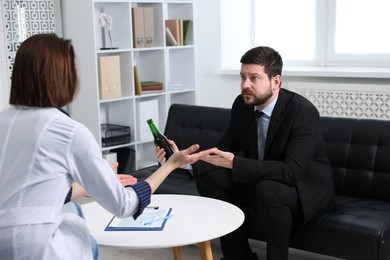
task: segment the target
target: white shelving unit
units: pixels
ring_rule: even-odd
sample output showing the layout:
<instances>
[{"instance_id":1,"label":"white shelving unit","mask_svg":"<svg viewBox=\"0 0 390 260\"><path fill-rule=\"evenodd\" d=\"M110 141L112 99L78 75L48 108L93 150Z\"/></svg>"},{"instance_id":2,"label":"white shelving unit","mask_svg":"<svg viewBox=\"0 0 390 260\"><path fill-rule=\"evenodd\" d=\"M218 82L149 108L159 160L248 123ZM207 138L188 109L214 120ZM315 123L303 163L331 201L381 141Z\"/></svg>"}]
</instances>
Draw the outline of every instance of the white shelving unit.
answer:
<instances>
[{"instance_id":1,"label":"white shelving unit","mask_svg":"<svg viewBox=\"0 0 390 260\"><path fill-rule=\"evenodd\" d=\"M126 0L67 0L61 2L63 33L63 37L71 39L77 55L80 81L80 89L77 97L69 108L71 117L85 125L92 131L104 154L116 148L128 147L135 150L136 157L135 164L136 169L147 166L151 162L156 163L152 135L146 140L141 140L140 135L141 124L147 124L140 121L140 114L138 110L138 104L145 101L158 100L159 129L164 130L168 111L171 104L176 103L195 104L195 65L194 28L192 28L188 46L165 46L165 20L172 19L194 20L194 1L188 0L178 0L174 1L164 0L159 1L141 0L136 1ZM116 55L120 55L121 91L121 97L107 100L99 100L99 84L98 57ZM154 47L138 48L133 47L132 7L153 7L154 33L155 40ZM102 140L101 126L105 123L122 125L130 127L130 143L123 144L110 147L102 147ZM138 66L141 81L159 81L165 83L163 92L135 95L134 73L133 68L134 64ZM109 42L99 23L99 17L101 12L108 14L113 18L113 29L111 33L112 45L118 49L101 50L102 47L111 47ZM182 90L169 91L166 86L170 82L181 83L183 86Z\"/></svg>"}]
</instances>

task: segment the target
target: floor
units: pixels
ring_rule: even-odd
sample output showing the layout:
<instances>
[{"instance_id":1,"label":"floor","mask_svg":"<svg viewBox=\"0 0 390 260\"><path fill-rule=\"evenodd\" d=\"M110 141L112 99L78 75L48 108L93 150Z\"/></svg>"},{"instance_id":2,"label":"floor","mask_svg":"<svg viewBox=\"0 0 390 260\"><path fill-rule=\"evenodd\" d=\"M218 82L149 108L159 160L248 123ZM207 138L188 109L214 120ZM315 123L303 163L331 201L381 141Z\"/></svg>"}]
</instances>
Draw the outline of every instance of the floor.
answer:
<instances>
[{"instance_id":1,"label":"floor","mask_svg":"<svg viewBox=\"0 0 390 260\"><path fill-rule=\"evenodd\" d=\"M117 248L101 246L100 250L101 256L101 260L161 260L173 260L173 255L171 249L140 250L128 250L121 248ZM341 259L306 252L294 249L290 249L289 256L289 260L339 260ZM190 246L182 247L182 252L183 260L200 260L200 256L196 247L191 245ZM265 247L264 243L256 241L250 241L252 246L253 251L256 252L260 260L265 260ZM220 248L217 240L211 241L212 246L213 256L215 260L219 260L222 256Z\"/></svg>"},{"instance_id":2,"label":"floor","mask_svg":"<svg viewBox=\"0 0 390 260\"><path fill-rule=\"evenodd\" d=\"M172 250L168 248L167 249L141 250L128 249L116 247L101 246L100 248L101 260L173 260L173 255ZM289 254L289 260L341 260L341 259L312 253L294 249L290 249ZM193 245L189 245L181 248L183 260L199 260L200 256L197 247ZM253 251L256 252L260 260L265 259L265 243L257 241L251 240L250 243ZM218 239L211 241L213 256L214 260L219 260L222 256L222 255ZM76 200L81 204L86 203L91 201L91 199L87 197L83 197Z\"/></svg>"}]
</instances>

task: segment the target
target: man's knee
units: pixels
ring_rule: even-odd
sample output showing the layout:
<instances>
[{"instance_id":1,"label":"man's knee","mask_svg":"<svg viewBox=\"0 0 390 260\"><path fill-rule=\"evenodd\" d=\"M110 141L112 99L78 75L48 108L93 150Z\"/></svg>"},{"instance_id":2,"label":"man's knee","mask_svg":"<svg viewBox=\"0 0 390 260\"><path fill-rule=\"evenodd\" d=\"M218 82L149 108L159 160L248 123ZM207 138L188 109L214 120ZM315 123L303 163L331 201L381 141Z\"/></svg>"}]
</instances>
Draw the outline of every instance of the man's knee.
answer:
<instances>
[{"instance_id":1,"label":"man's knee","mask_svg":"<svg viewBox=\"0 0 390 260\"><path fill-rule=\"evenodd\" d=\"M265 180L258 183L255 188L256 200L258 205L266 205L281 206L295 204L297 200L297 192L295 187L287 185L283 183L271 180Z\"/></svg>"},{"instance_id":2,"label":"man's knee","mask_svg":"<svg viewBox=\"0 0 390 260\"><path fill-rule=\"evenodd\" d=\"M212 189L216 188L220 188L224 189L227 186L231 186L232 184L232 180L231 171L227 169L223 168L219 168L200 176L196 178L196 183L198 187L199 188Z\"/></svg>"},{"instance_id":3,"label":"man's knee","mask_svg":"<svg viewBox=\"0 0 390 260\"><path fill-rule=\"evenodd\" d=\"M233 181L232 177L231 170L224 168L218 168L218 169L203 175L196 179L196 183L198 191L202 196L209 197L225 201L232 203L235 203L236 199L236 193L237 185Z\"/></svg>"}]
</instances>

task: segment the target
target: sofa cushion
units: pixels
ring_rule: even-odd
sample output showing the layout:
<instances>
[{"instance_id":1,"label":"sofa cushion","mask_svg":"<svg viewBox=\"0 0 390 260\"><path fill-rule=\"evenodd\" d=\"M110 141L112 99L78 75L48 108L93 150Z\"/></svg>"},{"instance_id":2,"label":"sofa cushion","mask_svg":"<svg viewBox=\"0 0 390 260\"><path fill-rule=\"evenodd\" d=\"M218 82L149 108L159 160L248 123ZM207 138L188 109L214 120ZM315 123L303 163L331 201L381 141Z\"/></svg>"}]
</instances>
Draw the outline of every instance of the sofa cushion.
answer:
<instances>
[{"instance_id":1,"label":"sofa cushion","mask_svg":"<svg viewBox=\"0 0 390 260\"><path fill-rule=\"evenodd\" d=\"M157 189L155 193L158 194L178 194L195 195L199 196L200 195L196 187L196 182L190 179L188 175L187 170L181 169L176 169L171 173ZM139 180L138 181L146 179L148 177L157 170L161 166L157 165L152 166L148 167L130 173Z\"/></svg>"},{"instance_id":2,"label":"sofa cushion","mask_svg":"<svg viewBox=\"0 0 390 260\"><path fill-rule=\"evenodd\" d=\"M346 196L336 195L336 208L330 213L321 214L300 228L292 237L291 247L337 257L357 260L380 259L390 259L390 255L384 256L374 255L380 253L390 252L390 245L384 242L390 240L390 204L385 201L357 198ZM245 224L252 238L265 241L265 237L257 222L258 220L254 214L253 210L249 208L245 208Z\"/></svg>"},{"instance_id":3,"label":"sofa cushion","mask_svg":"<svg viewBox=\"0 0 390 260\"><path fill-rule=\"evenodd\" d=\"M333 169L336 193L340 195L346 195L356 197L377 199L390 201L390 192L388 192L390 185L390 162L389 158L390 152L390 121L369 119L336 118L322 117L321 120L323 136L326 144L327 155L329 159Z\"/></svg>"},{"instance_id":4,"label":"sofa cushion","mask_svg":"<svg viewBox=\"0 0 390 260\"><path fill-rule=\"evenodd\" d=\"M223 108L216 108L178 104L172 104L169 110L166 126L164 133L169 139L174 140L179 149L184 149L196 143L200 145L200 150L204 150L213 147L215 147L230 123L230 110Z\"/></svg>"}]
</instances>

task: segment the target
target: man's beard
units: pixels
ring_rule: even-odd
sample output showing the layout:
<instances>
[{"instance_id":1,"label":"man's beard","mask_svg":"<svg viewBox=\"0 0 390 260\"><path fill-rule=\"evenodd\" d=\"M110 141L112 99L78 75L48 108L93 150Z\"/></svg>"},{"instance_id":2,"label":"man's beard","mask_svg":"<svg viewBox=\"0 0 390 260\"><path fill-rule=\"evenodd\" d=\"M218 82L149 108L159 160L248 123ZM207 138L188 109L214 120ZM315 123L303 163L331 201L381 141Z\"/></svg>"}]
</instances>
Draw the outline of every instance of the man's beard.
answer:
<instances>
[{"instance_id":1,"label":"man's beard","mask_svg":"<svg viewBox=\"0 0 390 260\"><path fill-rule=\"evenodd\" d=\"M243 91L241 92L244 103L249 106L256 106L261 105L267 102L272 96L272 92L271 87L268 92L264 93L261 97L255 96L256 95L252 92L250 91ZM253 96L253 99L247 99L244 94L251 95L252 98Z\"/></svg>"}]
</instances>

